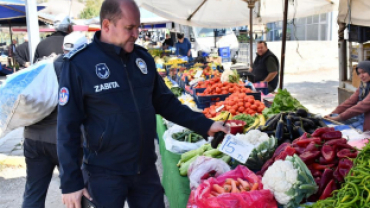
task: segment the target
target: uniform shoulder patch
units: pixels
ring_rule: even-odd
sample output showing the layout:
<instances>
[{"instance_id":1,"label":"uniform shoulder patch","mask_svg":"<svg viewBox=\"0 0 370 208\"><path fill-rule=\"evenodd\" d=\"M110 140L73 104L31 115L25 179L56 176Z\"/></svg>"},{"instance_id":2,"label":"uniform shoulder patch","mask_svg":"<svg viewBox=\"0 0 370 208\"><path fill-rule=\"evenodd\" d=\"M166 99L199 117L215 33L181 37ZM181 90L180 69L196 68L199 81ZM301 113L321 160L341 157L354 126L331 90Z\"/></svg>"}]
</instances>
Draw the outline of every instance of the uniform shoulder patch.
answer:
<instances>
[{"instance_id":1,"label":"uniform shoulder patch","mask_svg":"<svg viewBox=\"0 0 370 208\"><path fill-rule=\"evenodd\" d=\"M84 44L75 49L64 55L63 59L70 59L76 54L85 49L88 45L87 43Z\"/></svg>"},{"instance_id":2,"label":"uniform shoulder patch","mask_svg":"<svg viewBox=\"0 0 370 208\"><path fill-rule=\"evenodd\" d=\"M140 45L136 44L134 45L139 49L146 51L149 51L147 49Z\"/></svg>"}]
</instances>

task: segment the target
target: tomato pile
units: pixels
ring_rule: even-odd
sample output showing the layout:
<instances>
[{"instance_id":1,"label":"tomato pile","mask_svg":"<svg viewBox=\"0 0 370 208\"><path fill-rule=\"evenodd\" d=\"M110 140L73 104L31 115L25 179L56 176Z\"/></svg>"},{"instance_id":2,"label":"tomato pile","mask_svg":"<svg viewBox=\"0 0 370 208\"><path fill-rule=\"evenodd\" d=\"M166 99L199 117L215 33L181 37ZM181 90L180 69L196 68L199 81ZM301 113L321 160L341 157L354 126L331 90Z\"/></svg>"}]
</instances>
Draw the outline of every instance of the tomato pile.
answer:
<instances>
[{"instance_id":1,"label":"tomato pile","mask_svg":"<svg viewBox=\"0 0 370 208\"><path fill-rule=\"evenodd\" d=\"M225 101L221 101L216 103L208 108L205 108L203 112L207 118L212 118L220 114L216 112L216 109L224 104L224 108L220 111L229 111L233 116L241 113L253 115L257 113L261 113L265 109L265 105L260 101L254 99L254 97L250 95L246 95L245 93L232 93Z\"/></svg>"},{"instance_id":2,"label":"tomato pile","mask_svg":"<svg viewBox=\"0 0 370 208\"><path fill-rule=\"evenodd\" d=\"M246 88L242 85L236 83L232 83L224 82L225 83L220 82L220 78L215 78L205 81L197 83L199 84L194 88L206 88L203 93L197 93L198 96L217 95L221 94L238 93L251 93L252 91L251 89L247 88Z\"/></svg>"}]
</instances>

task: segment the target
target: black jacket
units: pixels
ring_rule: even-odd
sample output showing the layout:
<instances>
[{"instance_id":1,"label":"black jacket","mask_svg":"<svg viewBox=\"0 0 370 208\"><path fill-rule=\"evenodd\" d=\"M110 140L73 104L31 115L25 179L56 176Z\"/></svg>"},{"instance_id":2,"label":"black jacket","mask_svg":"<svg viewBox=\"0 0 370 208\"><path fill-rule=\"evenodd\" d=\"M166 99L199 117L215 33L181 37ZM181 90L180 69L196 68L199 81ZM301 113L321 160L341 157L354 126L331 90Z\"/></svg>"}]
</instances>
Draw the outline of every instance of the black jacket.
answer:
<instances>
[{"instance_id":1,"label":"black jacket","mask_svg":"<svg viewBox=\"0 0 370 208\"><path fill-rule=\"evenodd\" d=\"M267 59L272 56L275 61L278 69L278 73L273 80L268 83L269 88L269 92L273 92L276 88L278 84L279 80L279 62L277 57L269 50L266 53L261 56L257 54L257 56L254 62L253 67L253 73L255 76L255 82L259 82L262 81L268 76L269 72L267 68Z\"/></svg>"},{"instance_id":2,"label":"black jacket","mask_svg":"<svg viewBox=\"0 0 370 208\"><path fill-rule=\"evenodd\" d=\"M21 67L25 67L25 63L30 61L29 56L29 47L28 42L24 42L16 48L16 52L15 52L14 56L17 62L18 62Z\"/></svg>"},{"instance_id":3,"label":"black jacket","mask_svg":"<svg viewBox=\"0 0 370 208\"><path fill-rule=\"evenodd\" d=\"M57 152L60 164L60 172L62 193L74 192L83 188L84 184L78 158L80 150L81 123L84 127L86 140L83 149L84 155L83 168L91 172L104 172L108 174L123 175L135 175L140 174L154 167L157 157L155 151L154 140L156 136L156 113L169 120L198 132L205 136L213 122L200 113L194 112L180 102L167 87L161 77L157 72L154 60L147 50L137 45L131 53L124 53L120 47L105 43L100 41L100 32L96 32L94 40L91 44L83 46L65 55L60 84L57 132L58 136Z\"/></svg>"},{"instance_id":4,"label":"black jacket","mask_svg":"<svg viewBox=\"0 0 370 208\"><path fill-rule=\"evenodd\" d=\"M46 117L42 120L37 123L30 126L25 127L24 134L24 138L40 141L53 144L56 144L57 140L56 135L57 137L57 106L55 109L50 115ZM54 63L54 67L58 80L61 73L63 60L63 56L61 55L55 59Z\"/></svg>"},{"instance_id":5,"label":"black jacket","mask_svg":"<svg viewBox=\"0 0 370 208\"><path fill-rule=\"evenodd\" d=\"M34 63L38 61L39 58L43 58L45 56L49 56L53 53L59 55L63 54L63 45L64 37L68 34L63 32L57 31L51 35L40 42L37 47L35 53Z\"/></svg>"}]
</instances>

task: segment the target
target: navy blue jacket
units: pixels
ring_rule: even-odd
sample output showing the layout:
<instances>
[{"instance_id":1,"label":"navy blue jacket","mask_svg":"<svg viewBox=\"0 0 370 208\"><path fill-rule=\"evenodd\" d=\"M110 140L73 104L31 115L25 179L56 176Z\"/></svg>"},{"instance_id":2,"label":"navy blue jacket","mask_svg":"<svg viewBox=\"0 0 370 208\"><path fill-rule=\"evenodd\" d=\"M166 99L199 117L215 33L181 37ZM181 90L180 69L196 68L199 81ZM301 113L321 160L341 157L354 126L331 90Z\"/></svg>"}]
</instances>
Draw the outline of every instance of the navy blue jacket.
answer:
<instances>
[{"instance_id":1,"label":"navy blue jacket","mask_svg":"<svg viewBox=\"0 0 370 208\"><path fill-rule=\"evenodd\" d=\"M124 53L120 47L104 43L99 40L101 32L97 32L92 43L82 47L65 55L60 83L58 123L58 141L57 145L60 164L60 172L62 193L69 193L79 190L84 187L78 156L81 150L80 143L81 130L79 125L83 124L85 130L84 134L85 138L83 150L84 154L84 167L89 171L103 172L111 174L124 175L130 175L139 174L153 167L157 158L155 152L154 139L156 135L156 119L155 114L159 114L169 120L193 130L205 136L213 122L205 118L203 114L193 112L187 106L183 106L166 86L156 70L155 63L150 54L144 49L136 45L132 53ZM145 75L145 64L148 72Z\"/></svg>"}]
</instances>

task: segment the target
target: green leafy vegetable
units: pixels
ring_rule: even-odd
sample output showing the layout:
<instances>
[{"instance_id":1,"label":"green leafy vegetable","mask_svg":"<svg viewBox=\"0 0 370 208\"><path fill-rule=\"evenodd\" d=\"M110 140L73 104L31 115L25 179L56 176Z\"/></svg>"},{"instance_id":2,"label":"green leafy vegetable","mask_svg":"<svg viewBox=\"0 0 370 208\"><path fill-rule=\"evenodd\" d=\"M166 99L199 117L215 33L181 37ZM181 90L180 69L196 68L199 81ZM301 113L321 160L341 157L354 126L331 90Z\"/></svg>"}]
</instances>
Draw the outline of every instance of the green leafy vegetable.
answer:
<instances>
[{"instance_id":1,"label":"green leafy vegetable","mask_svg":"<svg viewBox=\"0 0 370 208\"><path fill-rule=\"evenodd\" d=\"M285 88L284 90L278 89L278 92L275 97L273 103L270 108L265 108L263 112L263 115L268 118L272 116L281 112L292 111L294 111L298 109L298 108L302 108L306 109L298 100L291 96L291 95Z\"/></svg>"},{"instance_id":2,"label":"green leafy vegetable","mask_svg":"<svg viewBox=\"0 0 370 208\"><path fill-rule=\"evenodd\" d=\"M234 115L233 120L240 120L246 122L246 126L251 126L255 121L256 117L254 116L249 115L245 114L239 114L235 116Z\"/></svg>"}]
</instances>

